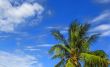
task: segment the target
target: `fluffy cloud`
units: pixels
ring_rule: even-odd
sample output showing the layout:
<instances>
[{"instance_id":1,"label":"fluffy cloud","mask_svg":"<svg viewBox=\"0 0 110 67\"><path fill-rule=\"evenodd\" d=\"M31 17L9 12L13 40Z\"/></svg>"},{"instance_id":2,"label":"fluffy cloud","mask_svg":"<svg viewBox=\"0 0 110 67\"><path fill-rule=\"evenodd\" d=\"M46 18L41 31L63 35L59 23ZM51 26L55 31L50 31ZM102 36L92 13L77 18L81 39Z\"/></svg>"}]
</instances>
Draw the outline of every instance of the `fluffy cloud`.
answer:
<instances>
[{"instance_id":1,"label":"fluffy cloud","mask_svg":"<svg viewBox=\"0 0 110 67\"><path fill-rule=\"evenodd\" d=\"M37 59L35 57L28 55L21 55L21 56L14 54L2 51L0 51L0 67L35 67L32 65L36 64L36 67L42 67L42 64L37 62Z\"/></svg>"},{"instance_id":2,"label":"fluffy cloud","mask_svg":"<svg viewBox=\"0 0 110 67\"><path fill-rule=\"evenodd\" d=\"M27 18L31 16L34 16L36 13L39 17L41 15L44 10L44 9L40 4L36 3L30 4L32 3L26 3L26 2L18 6L12 6L11 2L9 1L11 0L0 0L0 15L1 13L0 18L0 31L9 32L13 32L15 30L16 26L20 24L25 21L25 18Z\"/></svg>"}]
</instances>

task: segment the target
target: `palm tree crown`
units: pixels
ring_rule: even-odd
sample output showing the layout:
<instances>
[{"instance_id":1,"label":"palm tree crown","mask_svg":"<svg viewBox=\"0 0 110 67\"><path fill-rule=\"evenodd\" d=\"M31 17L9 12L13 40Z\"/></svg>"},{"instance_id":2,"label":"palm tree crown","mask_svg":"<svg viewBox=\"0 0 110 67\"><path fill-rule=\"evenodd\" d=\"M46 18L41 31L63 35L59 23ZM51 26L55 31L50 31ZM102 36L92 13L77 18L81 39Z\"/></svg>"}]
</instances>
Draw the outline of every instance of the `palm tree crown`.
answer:
<instances>
[{"instance_id":1,"label":"palm tree crown","mask_svg":"<svg viewBox=\"0 0 110 67\"><path fill-rule=\"evenodd\" d=\"M53 30L52 33L52 34L56 39L60 41L61 42L51 47L51 50L50 48L49 53L52 53L53 55L52 59L53 58L54 59L58 58L61 59L59 63L54 66L57 67L81 67L81 60L83 64L84 62L84 67L108 67L108 63L107 54L102 50L90 51L90 46L93 42L97 40L99 34L94 34L90 35L89 36L88 31L90 27L90 24L84 23L86 24L79 24L78 21L74 21L70 26L68 30L68 39L64 39L66 38L60 33L61 32L57 30Z\"/></svg>"}]
</instances>

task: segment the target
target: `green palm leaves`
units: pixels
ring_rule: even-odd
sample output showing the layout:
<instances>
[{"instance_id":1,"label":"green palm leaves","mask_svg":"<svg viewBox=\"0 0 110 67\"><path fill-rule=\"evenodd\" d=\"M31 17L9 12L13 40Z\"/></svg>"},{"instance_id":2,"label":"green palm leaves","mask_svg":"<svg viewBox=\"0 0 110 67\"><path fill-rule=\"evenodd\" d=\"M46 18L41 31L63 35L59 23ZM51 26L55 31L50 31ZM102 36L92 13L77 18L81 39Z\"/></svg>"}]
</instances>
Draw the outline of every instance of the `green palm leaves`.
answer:
<instances>
[{"instance_id":1,"label":"green palm leaves","mask_svg":"<svg viewBox=\"0 0 110 67\"><path fill-rule=\"evenodd\" d=\"M58 40L60 41L60 43L55 45L52 47L51 48L49 51L49 53L52 53L53 55L52 59L53 58L54 59L58 58L62 60L57 64L56 63L55 67L81 67L81 63L78 61L82 61L84 63L84 67L108 67L108 61L107 56L105 52L101 50L94 51L90 51L90 46L93 42L97 40L99 34L96 34L88 35L88 31L90 27L90 24L80 24L76 21L74 21L70 26L68 32L68 39L66 40L62 34L61 35L60 31L56 30L52 31L52 35Z\"/></svg>"}]
</instances>

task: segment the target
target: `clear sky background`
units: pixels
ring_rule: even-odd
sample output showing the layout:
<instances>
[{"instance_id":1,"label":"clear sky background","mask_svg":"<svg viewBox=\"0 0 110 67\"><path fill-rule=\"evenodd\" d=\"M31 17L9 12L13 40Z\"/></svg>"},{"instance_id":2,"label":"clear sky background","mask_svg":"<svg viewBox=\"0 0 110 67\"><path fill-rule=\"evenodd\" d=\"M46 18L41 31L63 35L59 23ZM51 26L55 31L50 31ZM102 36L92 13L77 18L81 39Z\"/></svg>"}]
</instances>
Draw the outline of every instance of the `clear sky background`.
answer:
<instances>
[{"instance_id":1,"label":"clear sky background","mask_svg":"<svg viewBox=\"0 0 110 67\"><path fill-rule=\"evenodd\" d=\"M50 55L48 53L49 48L57 42L54 38L50 33L51 30L54 29L59 29L66 37L68 27L74 19L78 19L81 23L87 22L92 24L92 27L89 32L92 33L101 33L99 40L96 42L91 46L91 50L101 49L104 50L110 57L110 0L0 0L0 67L54 67L54 66L57 62L57 60L52 60Z\"/></svg>"}]
</instances>

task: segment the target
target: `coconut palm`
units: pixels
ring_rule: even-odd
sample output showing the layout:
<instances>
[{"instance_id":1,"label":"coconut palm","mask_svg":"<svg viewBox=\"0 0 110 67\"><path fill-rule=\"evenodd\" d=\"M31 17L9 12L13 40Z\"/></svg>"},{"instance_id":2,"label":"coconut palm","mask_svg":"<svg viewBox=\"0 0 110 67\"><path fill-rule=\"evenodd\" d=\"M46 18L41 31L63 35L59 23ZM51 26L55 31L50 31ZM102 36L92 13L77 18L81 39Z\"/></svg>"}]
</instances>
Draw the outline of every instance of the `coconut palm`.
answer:
<instances>
[{"instance_id":1,"label":"coconut palm","mask_svg":"<svg viewBox=\"0 0 110 67\"><path fill-rule=\"evenodd\" d=\"M57 67L81 67L81 63L84 64L84 67L108 67L108 63L107 54L102 50L90 51L90 46L93 42L97 40L99 34L94 34L90 35L89 36L88 31L90 27L90 24L84 23L86 24L79 24L78 21L74 21L70 26L68 30L68 37L67 39L63 36L64 35L59 32L61 31L55 30L52 31L52 35L59 41L59 43L54 45L54 47L53 45L49 51L49 53L53 54L53 58L52 56L53 59L59 58L60 59L59 63L54 66Z\"/></svg>"}]
</instances>

